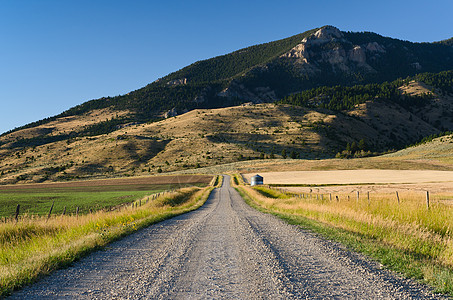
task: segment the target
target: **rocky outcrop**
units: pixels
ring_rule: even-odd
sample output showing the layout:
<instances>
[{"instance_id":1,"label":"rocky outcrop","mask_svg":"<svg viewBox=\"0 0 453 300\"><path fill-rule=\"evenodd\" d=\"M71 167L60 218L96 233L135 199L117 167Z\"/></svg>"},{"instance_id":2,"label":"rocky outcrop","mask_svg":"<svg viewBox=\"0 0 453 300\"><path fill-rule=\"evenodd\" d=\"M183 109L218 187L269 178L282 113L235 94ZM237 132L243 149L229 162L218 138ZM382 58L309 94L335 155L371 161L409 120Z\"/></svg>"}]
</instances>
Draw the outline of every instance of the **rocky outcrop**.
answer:
<instances>
[{"instance_id":1,"label":"rocky outcrop","mask_svg":"<svg viewBox=\"0 0 453 300\"><path fill-rule=\"evenodd\" d=\"M302 40L302 44L303 43L307 45L317 45L326 43L330 42L334 40L342 40L344 37L343 33L337 28L333 26L324 26L324 27L315 32L314 34L309 37Z\"/></svg>"},{"instance_id":2,"label":"rocky outcrop","mask_svg":"<svg viewBox=\"0 0 453 300\"><path fill-rule=\"evenodd\" d=\"M371 42L367 44L366 45L365 47L367 51L374 52L384 53L386 52L384 46L381 45L376 42Z\"/></svg>"},{"instance_id":3,"label":"rocky outcrop","mask_svg":"<svg viewBox=\"0 0 453 300\"><path fill-rule=\"evenodd\" d=\"M174 108L172 108L172 109L164 113L164 118L168 118L177 116L178 114L177 110Z\"/></svg>"},{"instance_id":4,"label":"rocky outcrop","mask_svg":"<svg viewBox=\"0 0 453 300\"><path fill-rule=\"evenodd\" d=\"M309 37L303 39L301 43L282 55L280 58L288 60L294 64L302 74L311 74L321 72L320 65L330 64L333 72L339 72L337 71L348 73L360 69L369 72L376 72L367 62L368 58L385 53L385 47L376 42L372 42L362 45L354 45L350 42L345 40L344 35L338 28L331 26L325 26L317 31Z\"/></svg>"},{"instance_id":5,"label":"rocky outcrop","mask_svg":"<svg viewBox=\"0 0 453 300\"><path fill-rule=\"evenodd\" d=\"M178 79L172 80L167 82L167 85L172 86L184 85L187 84L187 78L180 78L182 79Z\"/></svg>"}]
</instances>

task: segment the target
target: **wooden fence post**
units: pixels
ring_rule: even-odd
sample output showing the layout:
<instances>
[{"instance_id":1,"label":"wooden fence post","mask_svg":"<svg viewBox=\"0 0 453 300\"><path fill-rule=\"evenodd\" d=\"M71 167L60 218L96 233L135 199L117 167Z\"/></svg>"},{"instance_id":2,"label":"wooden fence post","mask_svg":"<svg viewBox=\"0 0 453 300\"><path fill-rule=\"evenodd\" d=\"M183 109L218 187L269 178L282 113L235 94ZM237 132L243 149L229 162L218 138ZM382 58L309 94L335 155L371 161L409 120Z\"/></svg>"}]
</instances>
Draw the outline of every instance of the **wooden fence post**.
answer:
<instances>
[{"instance_id":1,"label":"wooden fence post","mask_svg":"<svg viewBox=\"0 0 453 300\"><path fill-rule=\"evenodd\" d=\"M329 200L332 201L332 194L330 192L329 196Z\"/></svg>"},{"instance_id":2,"label":"wooden fence post","mask_svg":"<svg viewBox=\"0 0 453 300\"><path fill-rule=\"evenodd\" d=\"M398 191L396 191L396 195L398 204L400 203L400 199L399 196Z\"/></svg>"},{"instance_id":3,"label":"wooden fence post","mask_svg":"<svg viewBox=\"0 0 453 300\"><path fill-rule=\"evenodd\" d=\"M18 220L20 209L20 204L18 204L16 208L15 216L15 220L17 224Z\"/></svg>"},{"instance_id":4,"label":"wooden fence post","mask_svg":"<svg viewBox=\"0 0 453 300\"><path fill-rule=\"evenodd\" d=\"M359 200L359 191L357 191L357 203Z\"/></svg>"},{"instance_id":5,"label":"wooden fence post","mask_svg":"<svg viewBox=\"0 0 453 300\"><path fill-rule=\"evenodd\" d=\"M79 211L79 207L76 207L76 218L78 218Z\"/></svg>"},{"instance_id":6,"label":"wooden fence post","mask_svg":"<svg viewBox=\"0 0 453 300\"><path fill-rule=\"evenodd\" d=\"M367 194L367 198L369 203L370 203L370 193L368 190Z\"/></svg>"},{"instance_id":7,"label":"wooden fence post","mask_svg":"<svg viewBox=\"0 0 453 300\"><path fill-rule=\"evenodd\" d=\"M427 209L431 208L430 207L429 191L426 191L426 201Z\"/></svg>"},{"instance_id":8,"label":"wooden fence post","mask_svg":"<svg viewBox=\"0 0 453 300\"><path fill-rule=\"evenodd\" d=\"M47 217L47 221L50 219L51 213L53 209L54 205L54 200L53 202L50 209Z\"/></svg>"}]
</instances>

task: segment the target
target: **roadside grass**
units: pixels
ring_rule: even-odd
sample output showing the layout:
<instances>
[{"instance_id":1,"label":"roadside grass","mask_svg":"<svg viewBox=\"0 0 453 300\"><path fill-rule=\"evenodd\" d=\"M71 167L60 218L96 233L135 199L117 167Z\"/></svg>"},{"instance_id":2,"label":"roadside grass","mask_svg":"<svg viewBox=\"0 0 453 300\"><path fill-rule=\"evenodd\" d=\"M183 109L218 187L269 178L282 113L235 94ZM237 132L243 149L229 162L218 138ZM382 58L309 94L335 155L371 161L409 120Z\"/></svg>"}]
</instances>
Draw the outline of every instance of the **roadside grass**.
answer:
<instances>
[{"instance_id":1,"label":"roadside grass","mask_svg":"<svg viewBox=\"0 0 453 300\"><path fill-rule=\"evenodd\" d=\"M262 195L268 198L272 198L276 199L277 198L282 199L286 199L290 197L289 195L281 192L277 190L273 189L263 186L256 186L254 189L260 193Z\"/></svg>"},{"instance_id":2,"label":"roadside grass","mask_svg":"<svg viewBox=\"0 0 453 300\"><path fill-rule=\"evenodd\" d=\"M418 193L400 193L400 204L394 194L371 194L369 202L367 195L363 195L357 200L356 194L348 194L332 195L332 201L330 195L302 194L288 198L284 192L280 198L267 197L255 188L243 185L235 185L237 189L248 204L264 212L273 214L292 224L298 225L318 233L326 238L340 242L355 251L361 252L375 259L388 268L421 281L431 286L438 292L453 295L453 207L444 202L452 198L448 195L431 195L430 208L427 209L425 195Z\"/></svg>"},{"instance_id":3,"label":"roadside grass","mask_svg":"<svg viewBox=\"0 0 453 300\"><path fill-rule=\"evenodd\" d=\"M14 217L17 205L20 205L20 215L47 215L53 203L54 205L52 212L56 214L62 214L65 207L68 214L75 214L76 208L79 207L79 214L87 214L91 208L94 211L106 209L129 203L148 195L186 186L193 186L190 184L167 184L163 185L138 185L134 186L122 185L117 185L93 187L69 187L47 188L16 189L0 190L0 217ZM193 185L200 186L206 186L206 184L197 183Z\"/></svg>"},{"instance_id":4,"label":"roadside grass","mask_svg":"<svg viewBox=\"0 0 453 300\"><path fill-rule=\"evenodd\" d=\"M58 216L53 216L49 219L44 216L32 216L19 220L19 222L9 221L0 224L0 296L6 296L14 290L31 283L56 269L66 267L76 260L95 250L103 247L109 243L135 231L155 223L198 208L205 202L214 188L214 184L221 184L221 179L214 178L206 188L194 187L189 187L145 197L138 201L144 205L128 205L114 211L98 211L93 213L77 216L72 215Z\"/></svg>"}]
</instances>

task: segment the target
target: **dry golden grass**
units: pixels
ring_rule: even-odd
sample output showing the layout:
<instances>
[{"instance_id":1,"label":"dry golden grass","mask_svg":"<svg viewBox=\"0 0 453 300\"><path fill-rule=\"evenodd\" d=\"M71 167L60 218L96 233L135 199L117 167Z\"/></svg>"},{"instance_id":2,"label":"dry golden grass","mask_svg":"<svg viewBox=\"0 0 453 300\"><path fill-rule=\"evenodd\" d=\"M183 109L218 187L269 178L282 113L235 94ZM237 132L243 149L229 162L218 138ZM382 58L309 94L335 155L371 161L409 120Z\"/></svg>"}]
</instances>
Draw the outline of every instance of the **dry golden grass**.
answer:
<instances>
[{"instance_id":1,"label":"dry golden grass","mask_svg":"<svg viewBox=\"0 0 453 300\"><path fill-rule=\"evenodd\" d=\"M416 170L371 170L364 169L360 170L341 170L319 171L304 171L282 172L266 172L261 174L265 179L267 184L278 184L285 185L299 184L318 185L323 184L327 185L332 184L348 184L377 183L382 184L389 183L412 183L435 182L453 182L453 171ZM250 178L255 174L243 174L249 183Z\"/></svg>"},{"instance_id":2,"label":"dry golden grass","mask_svg":"<svg viewBox=\"0 0 453 300\"><path fill-rule=\"evenodd\" d=\"M214 178L210 187L202 188L187 188L152 196L148 196L136 202L144 205L129 206L110 212L100 211L92 214L77 216L58 216L48 219L44 217L35 217L21 218L20 222L8 221L0 224L0 296L5 295L13 289L29 283L40 276L60 267L67 265L79 257L124 235L159 221L200 207L208 197L212 189L212 185L221 182L218 178Z\"/></svg>"},{"instance_id":3,"label":"dry golden grass","mask_svg":"<svg viewBox=\"0 0 453 300\"><path fill-rule=\"evenodd\" d=\"M345 194L317 194L313 193L301 194L285 199L264 197L258 190L243 185L242 189L261 206L278 212L302 215L346 230L364 234L408 251L416 252L429 256L445 265L453 266L453 206L443 204L442 199L453 198L453 194L445 195L431 195L430 208L427 209L425 193L399 193L400 203L398 203L395 194L372 194L369 202L366 195L361 195L357 201L357 195Z\"/></svg>"},{"instance_id":4,"label":"dry golden grass","mask_svg":"<svg viewBox=\"0 0 453 300\"><path fill-rule=\"evenodd\" d=\"M445 194L430 195L430 204L428 210L425 193L404 192L399 194L399 204L395 194L373 193L368 200L367 194L356 195L346 194L318 194L314 193L292 194L285 193L280 190L263 187L237 186L256 206L268 212L275 213L298 223L297 216L325 224L313 226L324 233L326 225L331 235L349 239L349 244L383 261L399 271L422 279L431 284L439 291L453 293L453 226L453 207L451 203L445 204L445 199L453 199L453 193ZM309 222L301 221L305 224L312 224ZM402 258L406 263L401 265Z\"/></svg>"},{"instance_id":5,"label":"dry golden grass","mask_svg":"<svg viewBox=\"0 0 453 300\"><path fill-rule=\"evenodd\" d=\"M286 170L379 168L400 169L453 169L453 159L408 161L404 158L349 160L312 160L333 157L346 143L363 139L384 144L391 142L390 132L400 136L407 136L407 142L416 140L420 135L427 135L437 132L432 126L424 122L415 115L408 117L408 112L398 107L378 101L361 104L346 114L339 114L326 110L264 104L216 109L204 109L191 111L185 114L153 123L129 126L107 134L94 137L75 138L68 141L59 141L36 147L9 149L8 144L0 145L0 184L70 180L86 178L145 175L218 166L258 158L262 155L268 159L273 150L275 158L280 158L284 148L289 156L292 150L307 160L291 161L279 161L237 164L238 170L245 173L251 164L250 171L282 168ZM33 129L25 129L2 137L0 142L20 137L26 138L38 135L47 126L52 128L54 135L68 132L112 117L116 112L103 110L79 117L67 117ZM439 118L436 105L429 109L433 112L433 120ZM119 112L120 116L129 112Z\"/></svg>"},{"instance_id":6,"label":"dry golden grass","mask_svg":"<svg viewBox=\"0 0 453 300\"><path fill-rule=\"evenodd\" d=\"M449 135L437 138L430 142L413 147L408 148L394 153L383 156L383 158L387 159L390 161L399 160L403 160L419 162L430 162L434 164L442 165L446 165L450 166L453 165L453 135Z\"/></svg>"},{"instance_id":7,"label":"dry golden grass","mask_svg":"<svg viewBox=\"0 0 453 300\"><path fill-rule=\"evenodd\" d=\"M142 175L156 172L160 169L165 172L224 164L249 158L258 158L261 151L265 151L268 157L273 147L277 158L283 149L293 149L312 159L313 153L322 153L326 147L326 141L312 128L315 122L327 122L334 117L320 112L272 105L268 105L242 106L212 110L195 110L180 116L149 124L136 125L120 129L110 134L93 137L77 138L70 141L61 141L11 152L4 146L0 147L0 154L3 158L0 164L0 170L4 173L0 181L14 183L19 175L24 175L21 182L33 182L45 180L72 179L76 176L85 177L115 174ZM64 170L45 175L49 168L58 168L63 166Z\"/></svg>"},{"instance_id":8,"label":"dry golden grass","mask_svg":"<svg viewBox=\"0 0 453 300\"><path fill-rule=\"evenodd\" d=\"M42 134L58 135L80 130L84 127L98 123L105 120L128 115L130 111L114 111L107 108L105 109L98 109L79 116L71 116L59 118L46 124L30 128L25 129L11 133L5 136L0 137L0 142L5 142L14 140L18 138L30 138Z\"/></svg>"},{"instance_id":9,"label":"dry golden grass","mask_svg":"<svg viewBox=\"0 0 453 300\"><path fill-rule=\"evenodd\" d=\"M423 113L424 117L431 120L435 120L444 128L452 128L453 120L449 117L445 117L445 112L452 111L453 109L453 97L449 95L444 95L439 91L421 82L412 81L406 86L402 86L400 89L401 91L410 95L422 95L424 94L433 95L435 98L433 102L427 106L423 108Z\"/></svg>"}]
</instances>

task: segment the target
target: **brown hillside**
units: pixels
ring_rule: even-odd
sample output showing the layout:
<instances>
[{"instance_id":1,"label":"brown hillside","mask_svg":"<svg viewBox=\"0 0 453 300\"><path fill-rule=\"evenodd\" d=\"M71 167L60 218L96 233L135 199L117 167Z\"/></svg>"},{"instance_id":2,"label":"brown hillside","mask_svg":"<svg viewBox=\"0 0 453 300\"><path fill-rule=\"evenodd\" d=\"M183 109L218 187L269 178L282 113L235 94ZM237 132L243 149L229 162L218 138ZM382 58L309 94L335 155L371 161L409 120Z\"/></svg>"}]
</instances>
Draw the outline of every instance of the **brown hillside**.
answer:
<instances>
[{"instance_id":1,"label":"brown hillside","mask_svg":"<svg viewBox=\"0 0 453 300\"><path fill-rule=\"evenodd\" d=\"M446 165L453 166L453 135L447 135L442 137L437 138L431 141L414 147L410 147L394 153L383 156L383 158L390 160L401 160L417 162L428 162L432 164L442 165Z\"/></svg>"},{"instance_id":2,"label":"brown hillside","mask_svg":"<svg viewBox=\"0 0 453 300\"><path fill-rule=\"evenodd\" d=\"M425 84L420 82L412 81L409 85L399 88L404 92L410 95L430 94L434 95L434 99L427 106L420 109L414 111L414 114L420 118L440 129L443 131L446 131L453 128L453 98L451 95L442 93L442 92L431 87Z\"/></svg>"},{"instance_id":3,"label":"brown hillside","mask_svg":"<svg viewBox=\"0 0 453 300\"><path fill-rule=\"evenodd\" d=\"M247 105L218 109L208 109L196 110L158 122L125 127L111 133L92 137L77 137L33 147L15 147L13 142L19 138L40 137L46 132L47 136L82 130L85 126L95 124L117 116L108 110L98 111L78 117L66 117L38 127L20 130L0 138L0 183L20 183L78 179L83 178L145 175L211 166L251 159L281 158L283 149L290 156L307 159L332 158L339 151L343 150L346 144L363 139L367 141L371 150L380 150L398 141L405 143L415 142L420 138L440 131L421 118L397 105L382 100L359 105L347 113L334 112L324 109L313 109L270 104ZM432 115L436 115L436 105L432 105ZM129 112L121 112L122 116Z\"/></svg>"}]
</instances>

